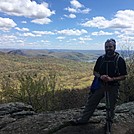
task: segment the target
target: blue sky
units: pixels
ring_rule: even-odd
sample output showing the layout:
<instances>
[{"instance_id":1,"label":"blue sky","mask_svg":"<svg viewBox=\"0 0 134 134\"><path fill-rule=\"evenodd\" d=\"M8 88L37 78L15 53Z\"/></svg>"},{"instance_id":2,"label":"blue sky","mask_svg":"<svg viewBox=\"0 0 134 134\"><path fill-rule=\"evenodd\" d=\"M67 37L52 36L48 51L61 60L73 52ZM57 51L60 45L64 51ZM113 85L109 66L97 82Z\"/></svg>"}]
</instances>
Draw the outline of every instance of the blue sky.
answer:
<instances>
[{"instance_id":1,"label":"blue sky","mask_svg":"<svg viewBox=\"0 0 134 134\"><path fill-rule=\"evenodd\" d=\"M112 38L116 39L117 43L117 49L134 49L134 1L132 0L79 0L0 0L0 48L30 49L66 49L89 50L100 50L104 49L104 43L107 39Z\"/></svg>"}]
</instances>

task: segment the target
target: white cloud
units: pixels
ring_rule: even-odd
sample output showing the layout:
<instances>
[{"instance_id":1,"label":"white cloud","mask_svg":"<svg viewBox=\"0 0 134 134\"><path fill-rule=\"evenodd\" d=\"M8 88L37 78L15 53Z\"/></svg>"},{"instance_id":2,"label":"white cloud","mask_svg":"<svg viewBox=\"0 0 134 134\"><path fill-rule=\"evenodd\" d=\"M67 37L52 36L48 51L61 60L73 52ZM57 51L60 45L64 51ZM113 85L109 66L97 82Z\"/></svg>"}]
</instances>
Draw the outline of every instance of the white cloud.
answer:
<instances>
[{"instance_id":1,"label":"white cloud","mask_svg":"<svg viewBox=\"0 0 134 134\"><path fill-rule=\"evenodd\" d=\"M77 0L73 0L70 2L73 7L77 9L78 8L80 8L84 6L79 2Z\"/></svg>"},{"instance_id":2,"label":"white cloud","mask_svg":"<svg viewBox=\"0 0 134 134\"><path fill-rule=\"evenodd\" d=\"M70 14L68 15L64 15L65 17L70 18L76 18L76 15L74 14Z\"/></svg>"},{"instance_id":3,"label":"white cloud","mask_svg":"<svg viewBox=\"0 0 134 134\"><path fill-rule=\"evenodd\" d=\"M85 6L83 5L79 2L76 0L72 0L70 1L71 7L68 7L64 9L71 13L78 13L87 14L92 10L88 8L83 7Z\"/></svg>"},{"instance_id":4,"label":"white cloud","mask_svg":"<svg viewBox=\"0 0 134 134\"><path fill-rule=\"evenodd\" d=\"M120 18L120 20L126 21L124 20L130 21L128 20L132 21L134 17L134 10L120 10L120 12L119 10L115 16L116 18Z\"/></svg>"},{"instance_id":5,"label":"white cloud","mask_svg":"<svg viewBox=\"0 0 134 134\"><path fill-rule=\"evenodd\" d=\"M26 24L27 22L26 21L22 21L21 23Z\"/></svg>"},{"instance_id":6,"label":"white cloud","mask_svg":"<svg viewBox=\"0 0 134 134\"><path fill-rule=\"evenodd\" d=\"M71 14L70 13L69 18L76 18L76 15L75 14Z\"/></svg>"},{"instance_id":7,"label":"white cloud","mask_svg":"<svg viewBox=\"0 0 134 134\"><path fill-rule=\"evenodd\" d=\"M42 4L38 4L34 1L26 0L3 0L1 1L0 2L0 12L2 12L9 15L16 16L22 16L30 18L35 18L35 23L36 21L36 19L46 19L52 15L55 14L55 11L51 11L48 7L48 4L46 2L40 3ZM47 23L43 22L43 24L47 24L52 21L48 20L50 21L47 20Z\"/></svg>"},{"instance_id":8,"label":"white cloud","mask_svg":"<svg viewBox=\"0 0 134 134\"><path fill-rule=\"evenodd\" d=\"M82 40L77 43L81 44L85 44L85 42L86 41Z\"/></svg>"},{"instance_id":9,"label":"white cloud","mask_svg":"<svg viewBox=\"0 0 134 134\"><path fill-rule=\"evenodd\" d=\"M64 9L68 11L68 12L77 13L77 10L73 8L68 7Z\"/></svg>"},{"instance_id":10,"label":"white cloud","mask_svg":"<svg viewBox=\"0 0 134 134\"><path fill-rule=\"evenodd\" d=\"M89 37L84 36L86 37L80 37L79 40L82 41L88 41L93 39Z\"/></svg>"},{"instance_id":11,"label":"white cloud","mask_svg":"<svg viewBox=\"0 0 134 134\"><path fill-rule=\"evenodd\" d=\"M2 34L0 38L0 47L3 48L15 48L13 47L17 48L19 46L16 46L24 42L23 40L14 35ZM3 44L3 42L4 42L4 43Z\"/></svg>"},{"instance_id":12,"label":"white cloud","mask_svg":"<svg viewBox=\"0 0 134 134\"><path fill-rule=\"evenodd\" d=\"M129 42L133 40L134 42L134 36L124 35L126 34L121 34L117 36L120 40L120 41L124 41L126 43L131 43Z\"/></svg>"},{"instance_id":13,"label":"white cloud","mask_svg":"<svg viewBox=\"0 0 134 134\"><path fill-rule=\"evenodd\" d=\"M98 36L109 35L113 35L113 33L109 32L105 32L101 30L102 31L97 32L93 32L92 35Z\"/></svg>"},{"instance_id":14,"label":"white cloud","mask_svg":"<svg viewBox=\"0 0 134 134\"><path fill-rule=\"evenodd\" d=\"M118 31L114 31L114 34L119 35L121 33Z\"/></svg>"},{"instance_id":15,"label":"white cloud","mask_svg":"<svg viewBox=\"0 0 134 134\"><path fill-rule=\"evenodd\" d=\"M32 33L25 33L21 36L30 37L35 37L36 35Z\"/></svg>"},{"instance_id":16,"label":"white cloud","mask_svg":"<svg viewBox=\"0 0 134 134\"><path fill-rule=\"evenodd\" d=\"M118 11L112 20L108 20L101 16L94 17L93 19L86 22L82 24L82 26L89 27L96 27L100 29L109 28L114 29L118 29L120 30L128 28L133 28L134 26L134 10L120 10L122 11Z\"/></svg>"},{"instance_id":17,"label":"white cloud","mask_svg":"<svg viewBox=\"0 0 134 134\"><path fill-rule=\"evenodd\" d=\"M77 12L79 13L86 14L87 14L92 10L88 8L81 10L79 8Z\"/></svg>"},{"instance_id":18,"label":"white cloud","mask_svg":"<svg viewBox=\"0 0 134 134\"><path fill-rule=\"evenodd\" d=\"M33 31L34 34L39 35L53 35L54 33L50 31Z\"/></svg>"},{"instance_id":19,"label":"white cloud","mask_svg":"<svg viewBox=\"0 0 134 134\"><path fill-rule=\"evenodd\" d=\"M83 9L76 9L68 7L69 8L65 8L65 10L67 10L69 12L73 13L77 13L88 14L91 10L88 8L81 10Z\"/></svg>"},{"instance_id":20,"label":"white cloud","mask_svg":"<svg viewBox=\"0 0 134 134\"><path fill-rule=\"evenodd\" d=\"M41 40L42 43L50 43L50 41L46 40Z\"/></svg>"},{"instance_id":21,"label":"white cloud","mask_svg":"<svg viewBox=\"0 0 134 134\"><path fill-rule=\"evenodd\" d=\"M41 25L45 24L48 24L52 21L48 18L43 18L45 19L37 19L30 21L37 24L43 24Z\"/></svg>"},{"instance_id":22,"label":"white cloud","mask_svg":"<svg viewBox=\"0 0 134 134\"><path fill-rule=\"evenodd\" d=\"M92 35L111 35L115 34L119 39L125 42L126 40L130 40L129 41L128 43L130 44L129 42L133 42L134 38L134 10L120 10L120 12L119 10L111 20L107 20L107 19L101 16L94 17L93 19L89 20L82 24L82 26L87 27L92 27L100 29L110 29L114 31L113 33L103 32L101 31L97 32L93 32Z\"/></svg>"},{"instance_id":23,"label":"white cloud","mask_svg":"<svg viewBox=\"0 0 134 134\"><path fill-rule=\"evenodd\" d=\"M9 30L17 25L13 20L8 18L4 18L0 17L0 30L5 31L9 31Z\"/></svg>"},{"instance_id":24,"label":"white cloud","mask_svg":"<svg viewBox=\"0 0 134 134\"><path fill-rule=\"evenodd\" d=\"M60 36L55 39L62 40L66 38L62 36L61 36Z\"/></svg>"},{"instance_id":25,"label":"white cloud","mask_svg":"<svg viewBox=\"0 0 134 134\"><path fill-rule=\"evenodd\" d=\"M7 35L3 34L3 36L2 34L0 40L7 41L5 40L10 41L8 40L12 41L16 39L17 39L17 37L13 35Z\"/></svg>"},{"instance_id":26,"label":"white cloud","mask_svg":"<svg viewBox=\"0 0 134 134\"><path fill-rule=\"evenodd\" d=\"M77 40L76 38L74 38L70 40L74 41L78 41Z\"/></svg>"},{"instance_id":27,"label":"white cloud","mask_svg":"<svg viewBox=\"0 0 134 134\"><path fill-rule=\"evenodd\" d=\"M23 28L15 27L16 30L24 32L28 32L30 30L27 28Z\"/></svg>"},{"instance_id":28,"label":"white cloud","mask_svg":"<svg viewBox=\"0 0 134 134\"><path fill-rule=\"evenodd\" d=\"M31 37L40 37L44 35L52 35L56 34L50 31L31 31L33 32L28 32L21 34L22 33L17 33L18 36Z\"/></svg>"},{"instance_id":29,"label":"white cloud","mask_svg":"<svg viewBox=\"0 0 134 134\"><path fill-rule=\"evenodd\" d=\"M86 22L82 24L82 26L87 27L96 27L101 29L106 28L110 27L109 26L109 22L111 21L106 20L104 17L100 16L98 17L93 17L93 19Z\"/></svg>"},{"instance_id":30,"label":"white cloud","mask_svg":"<svg viewBox=\"0 0 134 134\"><path fill-rule=\"evenodd\" d=\"M24 43L24 41L22 40L18 40L15 42L20 43Z\"/></svg>"},{"instance_id":31,"label":"white cloud","mask_svg":"<svg viewBox=\"0 0 134 134\"><path fill-rule=\"evenodd\" d=\"M76 35L77 36L88 33L86 30L82 29L81 30L75 29L64 29L66 30L57 31L58 34L69 35Z\"/></svg>"},{"instance_id":32,"label":"white cloud","mask_svg":"<svg viewBox=\"0 0 134 134\"><path fill-rule=\"evenodd\" d=\"M134 27L130 28L123 29L120 31L126 35L129 35L134 36Z\"/></svg>"}]
</instances>

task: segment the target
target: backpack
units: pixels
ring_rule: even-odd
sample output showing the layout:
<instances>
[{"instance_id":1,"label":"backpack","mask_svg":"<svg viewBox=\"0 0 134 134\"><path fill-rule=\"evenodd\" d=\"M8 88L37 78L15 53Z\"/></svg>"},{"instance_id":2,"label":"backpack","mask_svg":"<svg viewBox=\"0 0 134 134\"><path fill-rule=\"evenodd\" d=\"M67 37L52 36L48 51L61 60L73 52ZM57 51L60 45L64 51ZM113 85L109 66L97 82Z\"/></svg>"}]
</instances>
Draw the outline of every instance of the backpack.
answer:
<instances>
[{"instance_id":1,"label":"backpack","mask_svg":"<svg viewBox=\"0 0 134 134\"><path fill-rule=\"evenodd\" d=\"M90 88L91 93L93 93L98 89L100 88L100 79L99 78L95 76L90 87ZM118 54L117 54L114 59L115 69L115 73L119 74L118 62L120 57L122 57ZM106 61L105 60L105 55L102 55L101 63L100 67L101 69L101 65L102 66L104 62L108 62Z\"/></svg>"},{"instance_id":2,"label":"backpack","mask_svg":"<svg viewBox=\"0 0 134 134\"><path fill-rule=\"evenodd\" d=\"M114 61L115 69L115 75L116 73L119 74L118 62L120 57L121 57L120 54L117 53L115 57L113 63ZM105 55L106 54L102 55L101 64L99 68L101 68L104 62L108 62L109 61L105 61Z\"/></svg>"},{"instance_id":3,"label":"backpack","mask_svg":"<svg viewBox=\"0 0 134 134\"><path fill-rule=\"evenodd\" d=\"M98 89L100 88L100 79L99 78L95 76L90 87L90 91L93 93Z\"/></svg>"}]
</instances>

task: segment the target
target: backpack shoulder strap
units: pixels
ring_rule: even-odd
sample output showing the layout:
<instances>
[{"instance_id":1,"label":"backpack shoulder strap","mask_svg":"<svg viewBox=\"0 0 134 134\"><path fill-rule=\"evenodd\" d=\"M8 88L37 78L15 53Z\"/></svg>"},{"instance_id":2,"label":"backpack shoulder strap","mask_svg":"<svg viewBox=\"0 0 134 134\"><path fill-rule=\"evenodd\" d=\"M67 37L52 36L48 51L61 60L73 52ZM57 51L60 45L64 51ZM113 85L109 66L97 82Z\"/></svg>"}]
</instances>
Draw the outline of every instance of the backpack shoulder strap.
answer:
<instances>
[{"instance_id":1,"label":"backpack shoulder strap","mask_svg":"<svg viewBox=\"0 0 134 134\"><path fill-rule=\"evenodd\" d=\"M101 68L105 60L105 54L101 56L100 67L98 68Z\"/></svg>"},{"instance_id":2,"label":"backpack shoulder strap","mask_svg":"<svg viewBox=\"0 0 134 134\"><path fill-rule=\"evenodd\" d=\"M114 61L115 63L115 73L119 73L118 63L120 56L121 58L120 54L117 54Z\"/></svg>"}]
</instances>

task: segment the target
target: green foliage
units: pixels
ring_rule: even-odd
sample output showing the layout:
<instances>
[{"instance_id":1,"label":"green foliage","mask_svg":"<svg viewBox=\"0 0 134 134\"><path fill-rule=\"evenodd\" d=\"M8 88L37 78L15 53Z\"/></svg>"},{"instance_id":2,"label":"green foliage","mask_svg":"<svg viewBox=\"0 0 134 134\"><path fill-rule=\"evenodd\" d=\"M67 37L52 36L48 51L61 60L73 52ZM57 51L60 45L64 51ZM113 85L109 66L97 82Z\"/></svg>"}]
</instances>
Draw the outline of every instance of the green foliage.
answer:
<instances>
[{"instance_id":1,"label":"green foliage","mask_svg":"<svg viewBox=\"0 0 134 134\"><path fill-rule=\"evenodd\" d=\"M90 83L90 77L92 76L92 72L93 64L91 64L83 62L78 62L69 60L61 59L50 57L29 57L13 55L9 55L5 54L6 55L0 55L0 74L1 72L0 79L0 89L1 87L1 82L3 78L4 77L10 75L10 78L13 80L17 80L17 75L24 73L37 73L41 75L45 75L52 71L56 72L57 77L57 89L61 87L63 88L67 88L71 89L73 88L77 88L81 89L82 88L86 88Z\"/></svg>"},{"instance_id":2,"label":"green foliage","mask_svg":"<svg viewBox=\"0 0 134 134\"><path fill-rule=\"evenodd\" d=\"M38 77L37 74L22 74L17 76L18 80L18 88L15 88L14 84L13 86L13 82L10 78L6 77L2 83L2 95L3 101L7 102L14 101L20 101L31 105L37 110L43 110L42 107L43 109L42 105L46 103L47 100L47 103L45 108L48 109L49 104L48 100L51 100L54 95L55 88L56 84L56 74L50 73L49 75L42 77L36 78ZM44 97L46 97L46 99L41 99ZM47 98L49 97L49 99ZM48 95L49 93L49 96Z\"/></svg>"},{"instance_id":3,"label":"green foliage","mask_svg":"<svg viewBox=\"0 0 134 134\"><path fill-rule=\"evenodd\" d=\"M75 107L78 107L84 105L85 100L87 93L87 89L86 89L90 84L92 80L92 69L94 64L69 60L64 59L60 59L52 57L28 57L9 54L0 54L0 74L1 72L0 79L0 103L15 101L20 101L31 105L38 111L57 110Z\"/></svg>"},{"instance_id":4,"label":"green foliage","mask_svg":"<svg viewBox=\"0 0 134 134\"><path fill-rule=\"evenodd\" d=\"M126 60L127 66L127 68L128 74L125 80L121 82L120 93L120 102L125 102L134 101L134 55L133 55L129 56L130 57Z\"/></svg>"},{"instance_id":5,"label":"green foliage","mask_svg":"<svg viewBox=\"0 0 134 134\"><path fill-rule=\"evenodd\" d=\"M3 82L2 87L3 95L2 97L4 102L8 102L15 101L13 102L19 101L32 105L35 110L38 111L58 110L76 107L82 106L84 103L86 99L87 91L87 89L82 90L76 89L68 90L70 89L60 90L55 90L56 84L56 74L54 73L49 73L47 76L39 77L39 79L37 74L23 74L18 76L18 89L15 89L13 83L10 79L11 78L6 77L4 81L7 83Z\"/></svg>"}]
</instances>

